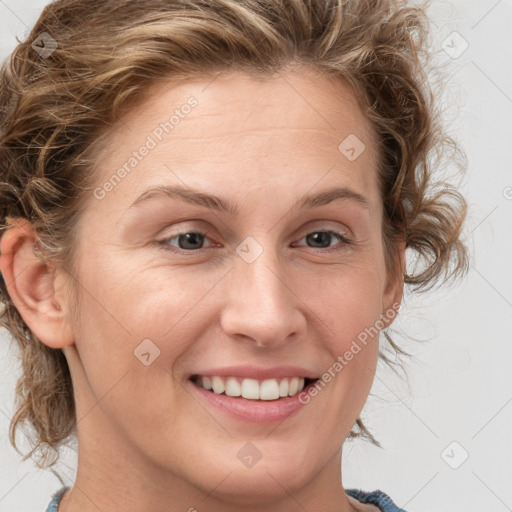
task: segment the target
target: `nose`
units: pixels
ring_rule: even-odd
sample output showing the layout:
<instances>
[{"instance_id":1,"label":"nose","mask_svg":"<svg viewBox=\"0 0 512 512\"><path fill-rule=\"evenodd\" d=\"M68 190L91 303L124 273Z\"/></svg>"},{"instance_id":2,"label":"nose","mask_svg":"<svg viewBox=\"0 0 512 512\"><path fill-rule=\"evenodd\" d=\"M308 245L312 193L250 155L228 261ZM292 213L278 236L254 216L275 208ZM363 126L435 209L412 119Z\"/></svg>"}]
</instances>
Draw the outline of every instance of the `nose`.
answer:
<instances>
[{"instance_id":1,"label":"nose","mask_svg":"<svg viewBox=\"0 0 512 512\"><path fill-rule=\"evenodd\" d=\"M290 277L291 273L286 270L284 262L280 261L275 253L267 249L253 262L249 263L237 256L234 262L234 268L229 274L229 280L225 284L226 301L221 314L221 326L225 333L238 340L248 340L260 347L277 347L300 337L306 328L305 306L295 281Z\"/></svg>"}]
</instances>

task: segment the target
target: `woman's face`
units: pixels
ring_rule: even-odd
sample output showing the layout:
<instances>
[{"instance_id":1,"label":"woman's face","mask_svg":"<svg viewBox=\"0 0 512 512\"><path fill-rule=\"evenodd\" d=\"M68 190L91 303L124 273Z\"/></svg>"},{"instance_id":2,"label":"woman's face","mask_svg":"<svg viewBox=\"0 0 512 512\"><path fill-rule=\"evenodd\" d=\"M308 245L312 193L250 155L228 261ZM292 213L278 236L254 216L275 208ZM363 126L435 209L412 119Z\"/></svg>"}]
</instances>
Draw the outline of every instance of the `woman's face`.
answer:
<instances>
[{"instance_id":1,"label":"woman's face","mask_svg":"<svg viewBox=\"0 0 512 512\"><path fill-rule=\"evenodd\" d=\"M172 87L163 83L153 89L148 99L119 122L97 160L96 187L87 198L76 232L78 240L76 267L78 311L71 321L77 347L65 347L75 386L81 457L97 462L97 471L108 473L120 458L149 480L174 475L185 484L221 496L279 496L304 487L339 465L340 447L362 409L372 382L378 354L378 337L364 336L401 296L401 285L387 280L381 230L383 210L377 180L377 146L369 126L348 86L306 72L287 72L261 83L235 72ZM294 394L304 378L317 379L330 370L319 390L277 399L278 394ZM248 398L220 395L224 385L230 394L242 393Z\"/></svg>"}]
</instances>

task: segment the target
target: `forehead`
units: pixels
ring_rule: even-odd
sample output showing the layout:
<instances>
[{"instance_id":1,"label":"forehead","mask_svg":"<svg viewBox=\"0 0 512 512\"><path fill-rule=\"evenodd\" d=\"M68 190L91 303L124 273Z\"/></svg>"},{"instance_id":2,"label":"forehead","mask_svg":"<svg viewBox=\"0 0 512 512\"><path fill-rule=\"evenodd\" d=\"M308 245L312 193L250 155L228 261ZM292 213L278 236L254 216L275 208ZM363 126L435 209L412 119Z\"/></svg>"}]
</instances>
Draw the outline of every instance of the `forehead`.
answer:
<instances>
[{"instance_id":1,"label":"forehead","mask_svg":"<svg viewBox=\"0 0 512 512\"><path fill-rule=\"evenodd\" d=\"M296 183L313 182L327 172L333 180L337 175L366 189L374 182L377 157L373 130L358 104L352 89L341 79L334 80L310 70L278 72L271 78L259 79L237 72L228 72L175 84L165 81L155 84L149 89L143 102L127 114L110 133L98 160L102 179L131 160L129 182L136 193L145 186L170 178L175 181L183 177L185 185L196 186L207 180L213 184L243 183L246 188L290 183L291 173ZM138 161L133 153L149 143L151 147Z\"/></svg>"}]
</instances>

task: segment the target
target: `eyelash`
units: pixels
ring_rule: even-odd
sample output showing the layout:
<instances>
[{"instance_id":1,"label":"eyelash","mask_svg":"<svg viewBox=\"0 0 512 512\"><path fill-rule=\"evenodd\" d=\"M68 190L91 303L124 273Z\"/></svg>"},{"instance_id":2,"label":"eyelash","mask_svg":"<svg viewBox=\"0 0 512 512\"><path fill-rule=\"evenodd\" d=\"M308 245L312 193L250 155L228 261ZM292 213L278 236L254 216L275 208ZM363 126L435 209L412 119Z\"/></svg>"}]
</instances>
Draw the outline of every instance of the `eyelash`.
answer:
<instances>
[{"instance_id":1,"label":"eyelash","mask_svg":"<svg viewBox=\"0 0 512 512\"><path fill-rule=\"evenodd\" d=\"M199 229L194 230L189 230L178 233L164 239L156 241L157 245L164 250L169 250L176 253L189 255L197 252L203 249L211 249L212 247L193 249L183 249L170 245L169 241L176 239L183 235L191 233L198 234L202 237L208 238L206 233ZM310 247L314 252L327 253L343 250L346 246L354 244L354 241L349 238L345 233L332 230L314 230L309 232L304 236L300 240L313 233L328 233L338 238L342 245L336 245L332 247L322 248Z\"/></svg>"}]
</instances>

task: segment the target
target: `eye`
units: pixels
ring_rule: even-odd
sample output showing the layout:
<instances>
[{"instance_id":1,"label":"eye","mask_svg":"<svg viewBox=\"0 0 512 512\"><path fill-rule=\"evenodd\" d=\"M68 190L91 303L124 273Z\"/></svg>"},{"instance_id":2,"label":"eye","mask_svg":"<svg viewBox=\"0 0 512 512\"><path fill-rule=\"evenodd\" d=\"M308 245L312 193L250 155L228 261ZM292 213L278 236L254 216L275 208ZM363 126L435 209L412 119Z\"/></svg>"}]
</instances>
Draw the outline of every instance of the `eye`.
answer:
<instances>
[{"instance_id":1,"label":"eye","mask_svg":"<svg viewBox=\"0 0 512 512\"><path fill-rule=\"evenodd\" d=\"M214 247L215 244L211 242L205 233L199 230L182 232L167 238L157 241L158 245L165 249L181 252L194 252L201 249L206 249L210 247ZM297 242L294 246L308 246L314 249L325 249L322 252L333 250L341 250L351 242L345 233L328 230L317 230L309 233L300 240L305 240L306 244ZM205 246L205 242L210 244Z\"/></svg>"},{"instance_id":2,"label":"eye","mask_svg":"<svg viewBox=\"0 0 512 512\"><path fill-rule=\"evenodd\" d=\"M315 231L308 234L300 240L305 240L307 245L310 247L320 249L342 249L346 245L350 244L351 242L345 234L340 232L336 232L331 230L323 230L319 231ZM332 242L341 242L341 247L331 246ZM300 246L305 244L295 244Z\"/></svg>"},{"instance_id":3,"label":"eye","mask_svg":"<svg viewBox=\"0 0 512 512\"><path fill-rule=\"evenodd\" d=\"M205 233L200 231L190 231L186 232L180 233L174 236L158 241L158 244L166 248L173 248L184 251L193 251L204 248L205 240L208 240Z\"/></svg>"}]
</instances>

